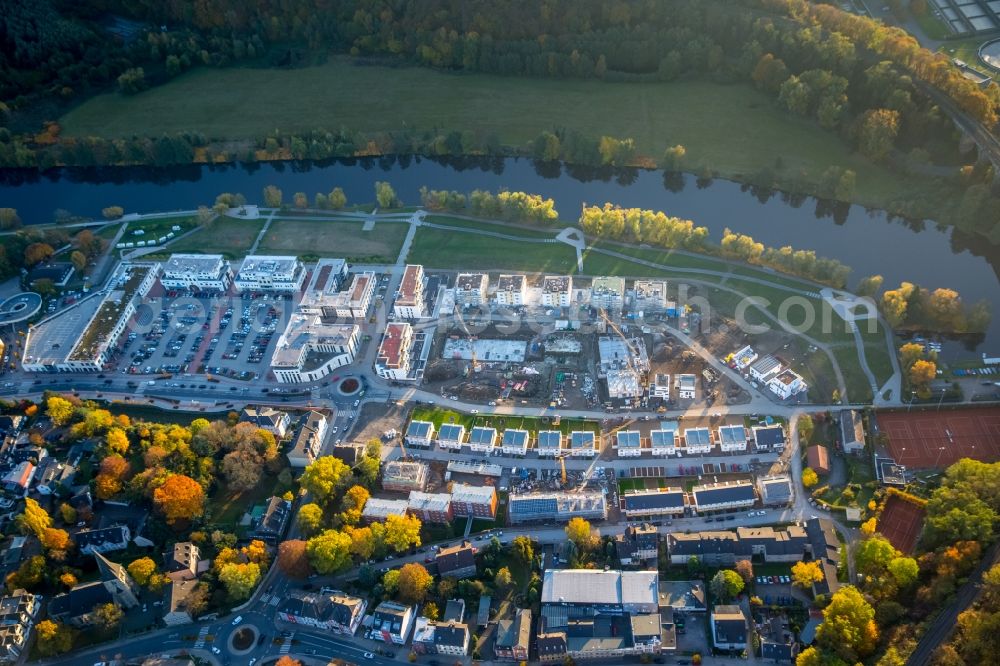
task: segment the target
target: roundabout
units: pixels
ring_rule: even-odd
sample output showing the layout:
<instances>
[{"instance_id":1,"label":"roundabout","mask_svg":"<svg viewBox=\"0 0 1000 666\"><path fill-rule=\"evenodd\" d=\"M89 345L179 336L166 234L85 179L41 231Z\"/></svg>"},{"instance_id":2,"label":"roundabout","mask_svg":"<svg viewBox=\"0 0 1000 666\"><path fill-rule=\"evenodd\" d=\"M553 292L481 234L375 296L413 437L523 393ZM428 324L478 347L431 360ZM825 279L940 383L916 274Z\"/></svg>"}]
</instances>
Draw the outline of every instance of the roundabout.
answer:
<instances>
[{"instance_id":1,"label":"roundabout","mask_svg":"<svg viewBox=\"0 0 1000 666\"><path fill-rule=\"evenodd\" d=\"M338 393L344 396L351 396L357 393L360 389L361 385L358 379L353 377L347 377L339 382L337 389Z\"/></svg>"},{"instance_id":2,"label":"roundabout","mask_svg":"<svg viewBox=\"0 0 1000 666\"><path fill-rule=\"evenodd\" d=\"M42 298L39 294L32 292L22 292L6 299L0 305L0 325L17 323L25 320L33 316L40 310L42 303Z\"/></svg>"},{"instance_id":3,"label":"roundabout","mask_svg":"<svg viewBox=\"0 0 1000 666\"><path fill-rule=\"evenodd\" d=\"M229 638L229 648L231 653L238 655L248 653L255 646L259 633L256 627L252 625L243 625L232 633Z\"/></svg>"}]
</instances>

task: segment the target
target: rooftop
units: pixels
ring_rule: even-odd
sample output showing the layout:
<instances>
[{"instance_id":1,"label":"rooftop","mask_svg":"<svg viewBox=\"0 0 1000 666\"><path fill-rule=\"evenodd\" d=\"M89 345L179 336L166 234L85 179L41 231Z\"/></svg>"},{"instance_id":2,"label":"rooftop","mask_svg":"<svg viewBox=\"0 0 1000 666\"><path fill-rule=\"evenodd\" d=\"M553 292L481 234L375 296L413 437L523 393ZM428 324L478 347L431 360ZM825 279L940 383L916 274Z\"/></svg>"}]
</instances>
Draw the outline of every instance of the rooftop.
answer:
<instances>
[{"instance_id":1,"label":"rooftop","mask_svg":"<svg viewBox=\"0 0 1000 666\"><path fill-rule=\"evenodd\" d=\"M753 484L749 481L729 481L724 482L700 485L693 488L692 492L694 496L696 505L711 505L721 503L755 501L755 494Z\"/></svg>"},{"instance_id":2,"label":"rooftop","mask_svg":"<svg viewBox=\"0 0 1000 666\"><path fill-rule=\"evenodd\" d=\"M464 425L450 424L442 424L438 432L438 439L448 441L463 441L465 436L465 429Z\"/></svg>"},{"instance_id":3,"label":"rooftop","mask_svg":"<svg viewBox=\"0 0 1000 666\"><path fill-rule=\"evenodd\" d=\"M470 433L469 444L488 445L494 445L497 437L497 432L495 428L489 427L475 426Z\"/></svg>"},{"instance_id":4,"label":"rooftop","mask_svg":"<svg viewBox=\"0 0 1000 666\"><path fill-rule=\"evenodd\" d=\"M594 431L573 431L570 435L570 444L572 449L591 449L595 448L596 437Z\"/></svg>"},{"instance_id":5,"label":"rooftop","mask_svg":"<svg viewBox=\"0 0 1000 666\"><path fill-rule=\"evenodd\" d=\"M129 306L133 304L133 299L141 298L140 288L150 272L159 270L155 264L122 264L109 283L111 287L104 297L97 311L81 334L68 357L69 360L92 360L100 350L113 342L108 337L110 333L118 324Z\"/></svg>"},{"instance_id":6,"label":"rooftop","mask_svg":"<svg viewBox=\"0 0 1000 666\"><path fill-rule=\"evenodd\" d=\"M311 350L321 346L347 348L360 329L354 324L326 324L319 314L297 314L291 316L285 330L279 338L272 356L271 365L277 368L302 368L306 357Z\"/></svg>"},{"instance_id":7,"label":"rooftop","mask_svg":"<svg viewBox=\"0 0 1000 666\"><path fill-rule=\"evenodd\" d=\"M167 261L161 264L166 275L189 275L193 274L218 275L223 269L225 262L223 255L219 254L172 254Z\"/></svg>"},{"instance_id":8,"label":"rooftop","mask_svg":"<svg viewBox=\"0 0 1000 666\"><path fill-rule=\"evenodd\" d=\"M379 348L377 362L384 367L392 369L402 367L404 358L408 350L404 349L404 340L409 340L411 327L408 323L389 323L386 327L384 336Z\"/></svg>"},{"instance_id":9,"label":"rooftop","mask_svg":"<svg viewBox=\"0 0 1000 666\"><path fill-rule=\"evenodd\" d=\"M296 256L276 255L248 255L243 261L237 274L241 277L269 276L280 277L289 277L293 275L300 264Z\"/></svg>"},{"instance_id":10,"label":"rooftop","mask_svg":"<svg viewBox=\"0 0 1000 666\"><path fill-rule=\"evenodd\" d=\"M526 285L526 277L523 275L519 275L501 274L498 279L498 291L522 291Z\"/></svg>"},{"instance_id":11,"label":"rooftop","mask_svg":"<svg viewBox=\"0 0 1000 666\"><path fill-rule=\"evenodd\" d=\"M529 434L527 430L513 429L508 429L504 431L502 442L502 446L515 447L523 448L527 446L529 438Z\"/></svg>"},{"instance_id":12,"label":"rooftop","mask_svg":"<svg viewBox=\"0 0 1000 666\"><path fill-rule=\"evenodd\" d=\"M569 276L546 276L543 280L543 292L547 293L562 294L571 291L572 287L572 278Z\"/></svg>"},{"instance_id":13,"label":"rooftop","mask_svg":"<svg viewBox=\"0 0 1000 666\"><path fill-rule=\"evenodd\" d=\"M484 273L461 273L457 275L455 285L457 290L466 291L477 291L484 288L488 281L488 276Z\"/></svg>"},{"instance_id":14,"label":"rooftop","mask_svg":"<svg viewBox=\"0 0 1000 666\"><path fill-rule=\"evenodd\" d=\"M684 434L685 444L687 447L700 446L711 446L712 443L710 430L707 428L693 428L689 429L685 429Z\"/></svg>"},{"instance_id":15,"label":"rooftop","mask_svg":"<svg viewBox=\"0 0 1000 666\"><path fill-rule=\"evenodd\" d=\"M641 434L637 431L633 431L619 430L616 434L617 445L619 449L625 448L628 449L637 449L641 448Z\"/></svg>"},{"instance_id":16,"label":"rooftop","mask_svg":"<svg viewBox=\"0 0 1000 666\"><path fill-rule=\"evenodd\" d=\"M600 294L609 293L616 294L620 296L624 296L625 286L625 282L624 278L613 276L602 276L593 278L591 285L591 290L592 294Z\"/></svg>"},{"instance_id":17,"label":"rooftop","mask_svg":"<svg viewBox=\"0 0 1000 666\"><path fill-rule=\"evenodd\" d=\"M442 512L447 512L452 500L451 495L447 493L428 493L417 491L410 491L408 499L408 505L410 510L419 511Z\"/></svg>"},{"instance_id":18,"label":"rooftop","mask_svg":"<svg viewBox=\"0 0 1000 666\"><path fill-rule=\"evenodd\" d=\"M559 431L546 430L544 431L539 431L537 435L537 444L539 449L545 449L556 450L560 449L562 441L562 433Z\"/></svg>"},{"instance_id":19,"label":"rooftop","mask_svg":"<svg viewBox=\"0 0 1000 666\"><path fill-rule=\"evenodd\" d=\"M541 603L548 604L555 603L609 605L638 604L651 604L656 607L658 600L658 573L654 571L625 572L621 571L604 571L584 569L549 569L544 572Z\"/></svg>"},{"instance_id":20,"label":"rooftop","mask_svg":"<svg viewBox=\"0 0 1000 666\"><path fill-rule=\"evenodd\" d=\"M390 515L395 515L402 516L406 514L408 507L408 500L398 500L372 497L367 500L362 513L363 517L374 519L383 519Z\"/></svg>"},{"instance_id":21,"label":"rooftop","mask_svg":"<svg viewBox=\"0 0 1000 666\"><path fill-rule=\"evenodd\" d=\"M452 485L451 497L453 502L478 503L486 503L491 502L496 492L494 486L476 486L460 483L456 483Z\"/></svg>"},{"instance_id":22,"label":"rooftop","mask_svg":"<svg viewBox=\"0 0 1000 666\"><path fill-rule=\"evenodd\" d=\"M663 488L658 490L629 491L622 495L626 511L636 511L673 508L682 509L685 505L683 488Z\"/></svg>"},{"instance_id":23,"label":"rooftop","mask_svg":"<svg viewBox=\"0 0 1000 666\"><path fill-rule=\"evenodd\" d=\"M418 292L422 290L423 267L420 265L407 265L404 271L399 290L399 295L395 302L398 305L404 305L413 306L418 304L420 300L420 296Z\"/></svg>"}]
</instances>

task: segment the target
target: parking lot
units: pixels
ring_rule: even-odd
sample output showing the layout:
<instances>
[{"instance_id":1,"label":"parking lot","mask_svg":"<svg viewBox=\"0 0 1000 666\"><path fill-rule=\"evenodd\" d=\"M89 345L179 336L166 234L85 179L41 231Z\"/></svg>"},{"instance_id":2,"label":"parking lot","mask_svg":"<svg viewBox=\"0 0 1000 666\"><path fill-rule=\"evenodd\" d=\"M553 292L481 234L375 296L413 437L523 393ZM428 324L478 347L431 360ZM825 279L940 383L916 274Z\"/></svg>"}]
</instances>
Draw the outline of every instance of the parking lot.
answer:
<instances>
[{"instance_id":1,"label":"parking lot","mask_svg":"<svg viewBox=\"0 0 1000 666\"><path fill-rule=\"evenodd\" d=\"M161 296L153 296L140 306L131 326L122 339L120 349L110 370L128 374L140 375L185 373L223 376L250 382L266 376L270 359L293 306L290 296L276 294L245 294L235 296L168 291Z\"/></svg>"}]
</instances>

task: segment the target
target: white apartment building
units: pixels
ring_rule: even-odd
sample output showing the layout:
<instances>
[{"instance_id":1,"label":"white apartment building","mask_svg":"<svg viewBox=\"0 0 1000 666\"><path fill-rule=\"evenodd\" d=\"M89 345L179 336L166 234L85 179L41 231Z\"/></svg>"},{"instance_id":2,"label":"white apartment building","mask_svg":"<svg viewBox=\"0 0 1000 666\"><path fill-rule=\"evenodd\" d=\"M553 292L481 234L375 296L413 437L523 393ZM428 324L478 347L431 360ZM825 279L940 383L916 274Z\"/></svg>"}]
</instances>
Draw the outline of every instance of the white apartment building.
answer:
<instances>
[{"instance_id":1,"label":"white apartment building","mask_svg":"<svg viewBox=\"0 0 1000 666\"><path fill-rule=\"evenodd\" d=\"M547 276L543 278L542 293L542 305L545 307L569 307L572 301L573 281L571 276Z\"/></svg>"},{"instance_id":2,"label":"white apartment building","mask_svg":"<svg viewBox=\"0 0 1000 666\"><path fill-rule=\"evenodd\" d=\"M316 381L330 374L336 369L354 362L360 341L360 327L355 324L325 324L320 315L296 313L290 318L285 330L280 337L273 352L270 367L280 383L303 383Z\"/></svg>"},{"instance_id":3,"label":"white apartment building","mask_svg":"<svg viewBox=\"0 0 1000 666\"><path fill-rule=\"evenodd\" d=\"M380 344L375 363L375 370L380 378L393 380L404 380L408 378L410 370L410 351L413 343L412 328L409 323L388 323L384 335Z\"/></svg>"},{"instance_id":4,"label":"white apartment building","mask_svg":"<svg viewBox=\"0 0 1000 666\"><path fill-rule=\"evenodd\" d=\"M454 303L459 306L474 305L479 305L487 302L488 275L484 273L461 273L457 275L454 291Z\"/></svg>"},{"instance_id":5,"label":"white apartment building","mask_svg":"<svg viewBox=\"0 0 1000 666\"><path fill-rule=\"evenodd\" d=\"M767 382L767 386L769 390L781 399L787 399L799 393L807 390L808 386L800 375L789 369L785 369Z\"/></svg>"},{"instance_id":6,"label":"white apartment building","mask_svg":"<svg viewBox=\"0 0 1000 666\"><path fill-rule=\"evenodd\" d=\"M167 261L161 264L162 272L160 281L165 289L185 289L212 290L222 292L226 291L232 283L233 277L230 263L220 254L172 254Z\"/></svg>"},{"instance_id":7,"label":"white apartment building","mask_svg":"<svg viewBox=\"0 0 1000 666\"><path fill-rule=\"evenodd\" d=\"M395 317L403 319L418 319L425 316L424 275L423 265L407 265L404 270L403 276L394 303L393 310Z\"/></svg>"},{"instance_id":8,"label":"white apartment building","mask_svg":"<svg viewBox=\"0 0 1000 666\"><path fill-rule=\"evenodd\" d=\"M321 259L313 269L311 279L305 289L299 307L300 311L319 314L326 319L357 320L365 319L373 298L377 281L374 272L368 271L355 274L348 286L343 288L348 276L346 263L341 259Z\"/></svg>"},{"instance_id":9,"label":"white apartment building","mask_svg":"<svg viewBox=\"0 0 1000 666\"><path fill-rule=\"evenodd\" d=\"M242 292L249 291L296 292L300 290L303 284L306 272L302 263L294 256L252 255L245 257L236 275L234 282L236 289Z\"/></svg>"},{"instance_id":10,"label":"white apartment building","mask_svg":"<svg viewBox=\"0 0 1000 666\"><path fill-rule=\"evenodd\" d=\"M625 281L622 277L607 276L593 278L591 286L590 299L590 307L603 309L609 312L620 312L624 305Z\"/></svg>"},{"instance_id":11,"label":"white apartment building","mask_svg":"<svg viewBox=\"0 0 1000 666\"><path fill-rule=\"evenodd\" d=\"M497 289L495 295L495 301L498 305L505 306L522 306L526 303L527 280L525 275L502 274L499 276Z\"/></svg>"},{"instance_id":12,"label":"white apartment building","mask_svg":"<svg viewBox=\"0 0 1000 666\"><path fill-rule=\"evenodd\" d=\"M662 280L635 280L633 287L634 297L632 310L636 312L653 313L659 313L667 310L667 282Z\"/></svg>"}]
</instances>

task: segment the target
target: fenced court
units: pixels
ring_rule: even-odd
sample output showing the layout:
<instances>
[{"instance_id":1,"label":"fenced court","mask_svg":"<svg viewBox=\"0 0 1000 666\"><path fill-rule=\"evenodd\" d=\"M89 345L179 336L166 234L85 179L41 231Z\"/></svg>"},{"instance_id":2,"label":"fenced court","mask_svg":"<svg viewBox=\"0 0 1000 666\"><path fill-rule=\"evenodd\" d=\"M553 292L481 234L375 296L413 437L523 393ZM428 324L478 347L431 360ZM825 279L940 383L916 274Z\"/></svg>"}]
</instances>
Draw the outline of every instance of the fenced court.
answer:
<instances>
[{"instance_id":1,"label":"fenced court","mask_svg":"<svg viewBox=\"0 0 1000 666\"><path fill-rule=\"evenodd\" d=\"M979 408L944 410L878 412L877 417L878 429L888 437L888 449L896 462L910 469L931 468L943 468L964 457L990 462L1000 461L1000 408Z\"/></svg>"},{"instance_id":2,"label":"fenced court","mask_svg":"<svg viewBox=\"0 0 1000 666\"><path fill-rule=\"evenodd\" d=\"M920 534L926 513L924 508L893 494L889 494L877 523L877 531L883 535L898 550L906 554L912 553Z\"/></svg>"}]
</instances>

